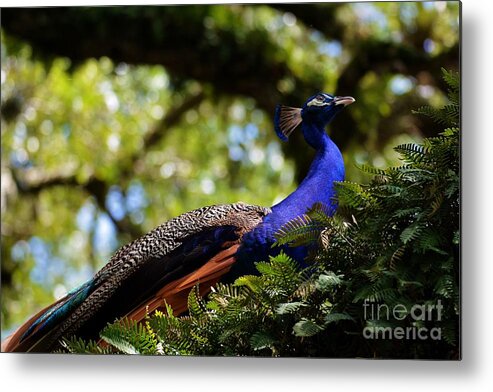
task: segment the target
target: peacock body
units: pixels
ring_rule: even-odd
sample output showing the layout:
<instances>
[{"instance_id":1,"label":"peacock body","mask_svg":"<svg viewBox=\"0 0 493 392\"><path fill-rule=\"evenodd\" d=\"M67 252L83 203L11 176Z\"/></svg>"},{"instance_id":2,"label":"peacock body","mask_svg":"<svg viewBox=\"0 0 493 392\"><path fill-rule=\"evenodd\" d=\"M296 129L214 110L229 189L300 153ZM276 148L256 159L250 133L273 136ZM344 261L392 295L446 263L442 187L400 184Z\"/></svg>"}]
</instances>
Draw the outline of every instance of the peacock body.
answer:
<instances>
[{"instance_id":1,"label":"peacock body","mask_svg":"<svg viewBox=\"0 0 493 392\"><path fill-rule=\"evenodd\" d=\"M240 203L210 206L188 212L164 223L140 238L120 248L103 268L90 280L30 318L2 343L2 351L27 351L48 352L56 348L61 338L75 335L86 338L97 339L99 331L109 322L125 317L140 321L149 313L162 308L166 301L177 314L187 311L187 299L190 289L199 283L199 293L205 296L218 281L230 281L241 275L255 273L254 263L266 259L282 249L273 247L276 232L289 221L304 214L314 203L324 203L333 214L337 207L333 182L344 180L344 164L341 152L325 132L325 127L341 109L355 100L350 97L337 97L322 93L310 97L301 108L277 106L275 117L275 128L279 137L284 140L300 125L306 142L317 151L308 173L297 189L284 200L270 208ZM283 249L302 266L308 250L302 247Z\"/></svg>"}]
</instances>

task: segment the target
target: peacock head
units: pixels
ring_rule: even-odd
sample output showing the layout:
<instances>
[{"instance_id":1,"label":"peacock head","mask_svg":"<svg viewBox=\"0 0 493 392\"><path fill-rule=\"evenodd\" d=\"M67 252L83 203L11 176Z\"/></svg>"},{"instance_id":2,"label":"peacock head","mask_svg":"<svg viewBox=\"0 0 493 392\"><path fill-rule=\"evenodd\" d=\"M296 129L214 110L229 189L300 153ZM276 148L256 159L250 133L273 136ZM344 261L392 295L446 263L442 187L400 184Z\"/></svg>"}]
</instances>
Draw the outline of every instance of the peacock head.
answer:
<instances>
[{"instance_id":1,"label":"peacock head","mask_svg":"<svg viewBox=\"0 0 493 392\"><path fill-rule=\"evenodd\" d=\"M280 105L276 106L275 121L275 129L277 134L282 140L286 140L298 125L302 123L315 126L315 128L323 130L344 107L353 103L355 99L349 96L335 96L324 93L320 93L310 97L305 103L302 108L297 108Z\"/></svg>"}]
</instances>

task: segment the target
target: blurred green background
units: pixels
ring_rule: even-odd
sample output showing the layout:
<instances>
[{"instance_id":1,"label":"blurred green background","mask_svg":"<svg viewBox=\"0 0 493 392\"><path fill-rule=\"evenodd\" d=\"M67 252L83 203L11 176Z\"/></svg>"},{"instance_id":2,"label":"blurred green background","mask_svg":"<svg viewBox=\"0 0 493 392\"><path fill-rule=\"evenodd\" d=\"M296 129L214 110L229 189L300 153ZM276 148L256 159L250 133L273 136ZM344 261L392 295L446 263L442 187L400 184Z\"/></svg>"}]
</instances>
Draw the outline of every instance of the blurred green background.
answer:
<instances>
[{"instance_id":1,"label":"blurred green background","mask_svg":"<svg viewBox=\"0 0 493 392\"><path fill-rule=\"evenodd\" d=\"M349 181L367 181L356 165L364 163L381 167L397 164L393 145L433 135L434 127L425 119L411 115L411 110L425 104L438 105L445 103L440 68L459 70L459 2L382 2L378 3L344 3L194 6L3 9L1 40L1 211L2 215L1 324L3 336L36 311L92 276L118 247L180 213L206 205L241 201L270 207L294 189L305 174L313 154L298 133L287 143L279 142L273 130L272 116L276 103L298 106L318 91L354 96L357 102L338 116L328 131L343 151Z\"/></svg>"}]
</instances>

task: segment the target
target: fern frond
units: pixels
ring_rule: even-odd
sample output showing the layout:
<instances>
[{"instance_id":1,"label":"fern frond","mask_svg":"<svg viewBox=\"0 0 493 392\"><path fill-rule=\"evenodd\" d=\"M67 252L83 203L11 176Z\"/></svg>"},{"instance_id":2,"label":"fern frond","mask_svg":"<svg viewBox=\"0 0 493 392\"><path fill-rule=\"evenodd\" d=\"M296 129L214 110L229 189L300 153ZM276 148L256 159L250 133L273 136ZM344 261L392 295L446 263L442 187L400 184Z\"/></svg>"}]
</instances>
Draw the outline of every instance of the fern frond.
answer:
<instances>
[{"instance_id":1,"label":"fern frond","mask_svg":"<svg viewBox=\"0 0 493 392\"><path fill-rule=\"evenodd\" d=\"M402 144L395 147L394 148L395 151L401 154L403 160L412 164L423 162L426 159L427 151L424 146L412 143Z\"/></svg>"},{"instance_id":2,"label":"fern frond","mask_svg":"<svg viewBox=\"0 0 493 392\"><path fill-rule=\"evenodd\" d=\"M336 323L343 320L347 320L354 321L354 318L349 315L350 314L344 313L329 313L324 317L324 321L328 324L332 323Z\"/></svg>"},{"instance_id":3,"label":"fern frond","mask_svg":"<svg viewBox=\"0 0 493 392\"><path fill-rule=\"evenodd\" d=\"M302 307L304 307L309 306L304 302L290 302L288 303L280 303L276 308L276 313L280 315L288 314L297 312Z\"/></svg>"},{"instance_id":4,"label":"fern frond","mask_svg":"<svg viewBox=\"0 0 493 392\"><path fill-rule=\"evenodd\" d=\"M458 289L452 276L448 275L444 275L439 278L436 284L434 290L437 294L445 298L449 299L454 298L457 294Z\"/></svg>"},{"instance_id":5,"label":"fern frond","mask_svg":"<svg viewBox=\"0 0 493 392\"><path fill-rule=\"evenodd\" d=\"M196 284L189 293L188 298L187 304L190 315L193 317L199 318L207 312L207 308L203 300L200 295L199 286L200 285Z\"/></svg>"},{"instance_id":6,"label":"fern frond","mask_svg":"<svg viewBox=\"0 0 493 392\"><path fill-rule=\"evenodd\" d=\"M406 248L404 245L402 246L400 246L395 250L390 258L389 262L389 266L391 270L395 270L396 266L397 263L401 261L404 255Z\"/></svg>"},{"instance_id":7,"label":"fern frond","mask_svg":"<svg viewBox=\"0 0 493 392\"><path fill-rule=\"evenodd\" d=\"M251 338L250 339L250 344L253 350L258 351L258 350L262 350L267 348L272 349L277 342L276 339L269 334L264 332L258 332L254 334L253 334Z\"/></svg>"},{"instance_id":8,"label":"fern frond","mask_svg":"<svg viewBox=\"0 0 493 392\"><path fill-rule=\"evenodd\" d=\"M460 87L460 78L459 73L451 70L449 71L446 69L442 67L441 69L442 73L442 77L449 87L451 91L458 91Z\"/></svg>"},{"instance_id":9,"label":"fern frond","mask_svg":"<svg viewBox=\"0 0 493 392\"><path fill-rule=\"evenodd\" d=\"M279 229L274 235L276 242L273 246L289 245L295 247L307 243L315 241L318 237L320 230L320 225L312 220L308 215L302 215L288 222Z\"/></svg>"},{"instance_id":10,"label":"fern frond","mask_svg":"<svg viewBox=\"0 0 493 392\"><path fill-rule=\"evenodd\" d=\"M310 337L318 333L324 329L325 328L319 325L315 322L311 320L306 319L302 319L302 320L296 323L293 327L293 331L295 336L302 337Z\"/></svg>"},{"instance_id":11,"label":"fern frond","mask_svg":"<svg viewBox=\"0 0 493 392\"><path fill-rule=\"evenodd\" d=\"M149 333L145 326L132 320L126 319L121 320L121 321L111 324L104 328L101 334L101 338L107 343L113 346L125 354L155 354L156 352L157 341L153 335Z\"/></svg>"},{"instance_id":12,"label":"fern frond","mask_svg":"<svg viewBox=\"0 0 493 392\"><path fill-rule=\"evenodd\" d=\"M364 164L363 164L359 166L357 165L356 167L363 172L369 174L379 176L386 176L387 172L383 169L378 168Z\"/></svg>"},{"instance_id":13,"label":"fern frond","mask_svg":"<svg viewBox=\"0 0 493 392\"><path fill-rule=\"evenodd\" d=\"M323 203L317 202L313 206L309 208L306 214L310 219L313 222L317 223L320 227L326 227L331 225L333 221L332 214L333 216L333 212L332 208Z\"/></svg>"},{"instance_id":14,"label":"fern frond","mask_svg":"<svg viewBox=\"0 0 493 392\"><path fill-rule=\"evenodd\" d=\"M347 205L355 209L361 209L368 208L377 201L375 197L366 189L362 185L355 183L345 182L335 184L338 193L339 201L342 205Z\"/></svg>"},{"instance_id":15,"label":"fern frond","mask_svg":"<svg viewBox=\"0 0 493 392\"><path fill-rule=\"evenodd\" d=\"M263 281L259 276L253 275L244 275L244 276L237 278L234 283L235 286L245 286L249 288L253 293L257 293L261 291L262 289L262 285ZM270 266L266 266L264 270L271 271ZM260 269L264 268L261 265Z\"/></svg>"},{"instance_id":16,"label":"fern frond","mask_svg":"<svg viewBox=\"0 0 493 392\"><path fill-rule=\"evenodd\" d=\"M70 353L77 354L110 354L114 352L110 346L102 347L96 342L92 340L86 341L80 338L73 336L69 338L62 338L61 345L63 349Z\"/></svg>"},{"instance_id":17,"label":"fern frond","mask_svg":"<svg viewBox=\"0 0 493 392\"><path fill-rule=\"evenodd\" d=\"M343 281L343 279L342 281L343 275L337 275L334 273L330 271L328 271L328 272L320 274L315 282L315 286L317 290L324 292L337 286L341 285Z\"/></svg>"},{"instance_id":18,"label":"fern frond","mask_svg":"<svg viewBox=\"0 0 493 392\"><path fill-rule=\"evenodd\" d=\"M418 221L412 224L402 231L400 238L403 243L406 244L414 240L418 237L425 226L424 223Z\"/></svg>"}]
</instances>

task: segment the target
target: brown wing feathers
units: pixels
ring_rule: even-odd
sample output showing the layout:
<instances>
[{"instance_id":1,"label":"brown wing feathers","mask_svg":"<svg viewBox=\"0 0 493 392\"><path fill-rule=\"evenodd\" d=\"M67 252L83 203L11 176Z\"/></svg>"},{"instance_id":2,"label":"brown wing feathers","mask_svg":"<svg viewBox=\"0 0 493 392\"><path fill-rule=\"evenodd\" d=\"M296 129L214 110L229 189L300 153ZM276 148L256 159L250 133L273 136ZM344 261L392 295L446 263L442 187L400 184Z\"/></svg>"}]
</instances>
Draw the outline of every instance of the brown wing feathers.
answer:
<instances>
[{"instance_id":1,"label":"brown wing feathers","mask_svg":"<svg viewBox=\"0 0 493 392\"><path fill-rule=\"evenodd\" d=\"M171 306L175 315L181 314L187 310L188 293L198 282L200 295L204 296L209 293L211 287L215 285L223 275L228 273L235 260L234 256L240 244L235 244L220 252L195 271L179 279L167 284L150 299L128 314L126 317L140 322L148 314L156 310L163 310L165 302Z\"/></svg>"},{"instance_id":2,"label":"brown wing feathers","mask_svg":"<svg viewBox=\"0 0 493 392\"><path fill-rule=\"evenodd\" d=\"M24 342L20 342L21 337L37 319L43 315L46 309L50 309L54 304L41 311L26 322L11 336L2 343L2 351L26 351L31 349L47 351L55 346L61 337L76 334L82 328L86 328L98 313L100 314L111 301L117 301L119 308L126 305L118 302L117 297L113 298L114 294L139 271L145 270L147 264L156 266L156 259L167 263L172 262L171 255L190 238L211 229L225 226L234 227L237 234L237 240L232 243L225 241L220 247L219 251L207 259L194 261L197 265L196 269L167 282L146 300L142 301L139 306L122 314L139 321L143 319L147 312L151 312L164 306L164 300L172 306L177 315L187 309L187 300L189 291L196 283L200 283L199 289L201 294L206 294L222 275L228 272L235 260L234 255L243 234L257 226L271 209L239 203L234 204L210 206L186 213L163 224L139 239L121 248L94 277L94 289L80 305L63 317L49 333L46 341L30 343L29 335Z\"/></svg>"}]
</instances>

